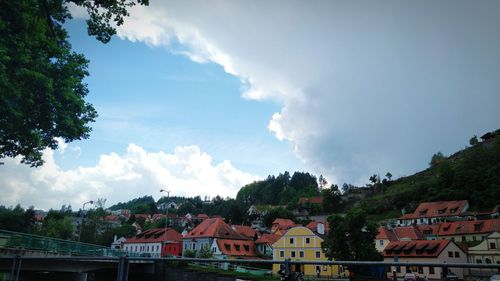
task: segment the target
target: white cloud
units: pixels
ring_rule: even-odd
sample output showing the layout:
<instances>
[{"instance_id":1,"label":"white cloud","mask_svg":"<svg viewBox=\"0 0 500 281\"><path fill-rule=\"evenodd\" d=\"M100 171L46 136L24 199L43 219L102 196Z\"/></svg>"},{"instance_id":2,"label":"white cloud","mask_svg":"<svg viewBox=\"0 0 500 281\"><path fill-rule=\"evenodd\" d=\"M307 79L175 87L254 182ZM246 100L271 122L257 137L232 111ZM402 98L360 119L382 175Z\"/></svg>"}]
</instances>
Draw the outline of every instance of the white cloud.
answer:
<instances>
[{"instance_id":1,"label":"white cloud","mask_svg":"<svg viewBox=\"0 0 500 281\"><path fill-rule=\"evenodd\" d=\"M174 1L155 0L149 7L136 6L131 11L131 16L117 32L120 38L168 48L189 57L196 62L214 62L222 65L227 72L237 76L248 86L242 97L258 100L271 100L280 102L283 106L282 111L271 116L268 128L279 139L291 142L296 154L314 171L337 181L358 182L373 173L391 171L395 176L412 173L425 167L431 155L439 150L449 153L463 147L469 137L495 128L500 117L500 87L497 77L500 71L499 36L496 28L500 22L496 12L500 3L492 1L480 6L468 1L412 2L390 1L316 1L312 4L301 1Z\"/></svg>"},{"instance_id":2,"label":"white cloud","mask_svg":"<svg viewBox=\"0 0 500 281\"><path fill-rule=\"evenodd\" d=\"M140 196L151 195L157 199L162 195L158 191L163 188L167 188L171 191L170 195L183 196L212 195L235 196L240 187L259 178L236 169L229 161L223 161L219 163L213 163L211 156L201 151L198 146L189 146L177 147L172 154L167 154L161 151L152 153L134 144L129 144L124 155L112 153L101 156L96 166L88 167L81 167L71 170L62 170L54 160L54 152L48 149L44 153L45 164L39 168L30 168L26 165L20 163L19 159L5 159L5 163L0 170L0 186L2 186L2 196L0 203L7 206L14 205L19 203L26 207L33 205L38 208L58 208L63 205L72 205L74 209L80 208L83 202L100 198L107 198L108 204L127 201Z\"/></svg>"}]
</instances>

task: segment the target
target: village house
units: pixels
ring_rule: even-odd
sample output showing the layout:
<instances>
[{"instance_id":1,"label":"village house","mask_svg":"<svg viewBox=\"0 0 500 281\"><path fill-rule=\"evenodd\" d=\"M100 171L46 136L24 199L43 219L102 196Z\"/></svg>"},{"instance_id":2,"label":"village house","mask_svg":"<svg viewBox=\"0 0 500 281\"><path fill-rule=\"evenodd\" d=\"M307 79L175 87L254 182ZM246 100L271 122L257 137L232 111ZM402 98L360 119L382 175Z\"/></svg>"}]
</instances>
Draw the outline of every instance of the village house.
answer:
<instances>
[{"instance_id":1,"label":"village house","mask_svg":"<svg viewBox=\"0 0 500 281\"><path fill-rule=\"evenodd\" d=\"M259 237L258 232L249 226L241 225L232 225L233 230L246 237L247 239L251 240L255 240Z\"/></svg>"},{"instance_id":2,"label":"village house","mask_svg":"<svg viewBox=\"0 0 500 281\"><path fill-rule=\"evenodd\" d=\"M215 238L212 243L211 248L213 252L215 258L222 259L256 259L257 257L256 244L251 240L245 240L227 239Z\"/></svg>"},{"instance_id":3,"label":"village house","mask_svg":"<svg viewBox=\"0 0 500 281\"><path fill-rule=\"evenodd\" d=\"M467 200L460 200L458 201L450 201L428 202L421 203L413 213L405 214L399 218L397 222L397 226L403 226L418 225L440 223L438 222L460 220L464 219L463 215L468 209L469 205Z\"/></svg>"},{"instance_id":4,"label":"village house","mask_svg":"<svg viewBox=\"0 0 500 281\"><path fill-rule=\"evenodd\" d=\"M272 224L271 231L272 234L276 234L282 236L287 230L296 226L296 225L292 220L288 219L286 219L278 218L274 220Z\"/></svg>"},{"instance_id":5,"label":"village house","mask_svg":"<svg viewBox=\"0 0 500 281\"><path fill-rule=\"evenodd\" d=\"M475 246L468 249L469 263L482 264L500 264L500 232L497 231L492 233L485 238L481 243ZM488 276L494 274L500 274L500 269L470 269L470 273L477 276L478 275Z\"/></svg>"},{"instance_id":6,"label":"village house","mask_svg":"<svg viewBox=\"0 0 500 281\"><path fill-rule=\"evenodd\" d=\"M441 223L438 231L437 236L440 239L446 239L453 240L458 242L477 241L481 241L485 239L488 235L496 231L500 231L500 219L490 219L488 220L462 221L448 222Z\"/></svg>"},{"instance_id":7,"label":"village house","mask_svg":"<svg viewBox=\"0 0 500 281\"><path fill-rule=\"evenodd\" d=\"M193 251L195 254L200 251L203 247L211 249L214 239L245 240L249 240L246 237L236 232L232 227L225 223L222 218L209 218L200 223L198 226L193 229L182 238L184 251Z\"/></svg>"},{"instance_id":8,"label":"village house","mask_svg":"<svg viewBox=\"0 0 500 281\"><path fill-rule=\"evenodd\" d=\"M137 253L143 256L152 257L175 256L180 256L182 252L182 246L181 241L182 235L173 229L168 228L165 233L165 228L156 228L147 230L126 240L123 244L123 248L126 252L133 253Z\"/></svg>"},{"instance_id":9,"label":"village house","mask_svg":"<svg viewBox=\"0 0 500 281\"><path fill-rule=\"evenodd\" d=\"M383 253L385 262L393 262L397 256L398 262L406 262L410 263L414 262L429 263L467 263L467 253L453 241L449 240L414 240L412 241L393 241L388 244ZM387 278L392 278L392 270L396 271L397 278L403 278L405 274L410 272L421 278L427 277L429 279L440 279L444 276L441 267L417 266L406 266L404 267L399 266L388 269ZM459 279L463 279L464 275L464 268L449 268Z\"/></svg>"},{"instance_id":10,"label":"village house","mask_svg":"<svg viewBox=\"0 0 500 281\"><path fill-rule=\"evenodd\" d=\"M320 236L304 226L297 226L287 230L272 246L273 250L273 260L282 261L286 259L290 259L293 261L328 261L320 246L323 240ZM309 276L315 276L318 269L321 277L332 277L345 276L345 272L343 272L341 267L334 265L296 264L298 265L292 265L291 271L300 271ZM277 264L273 264L273 273L277 273L283 265Z\"/></svg>"},{"instance_id":11,"label":"village house","mask_svg":"<svg viewBox=\"0 0 500 281\"><path fill-rule=\"evenodd\" d=\"M425 239L424 236L419 229L415 226L408 226L404 227L394 227L396 228L381 227L378 229L378 233L375 239L375 246L378 252L382 253L385 248L390 242L395 241L404 241L417 240L421 240Z\"/></svg>"},{"instance_id":12,"label":"village house","mask_svg":"<svg viewBox=\"0 0 500 281\"><path fill-rule=\"evenodd\" d=\"M273 249L272 246L281 236L274 234L263 234L260 238L255 241L255 242L259 255L265 258L272 258L273 253Z\"/></svg>"}]
</instances>

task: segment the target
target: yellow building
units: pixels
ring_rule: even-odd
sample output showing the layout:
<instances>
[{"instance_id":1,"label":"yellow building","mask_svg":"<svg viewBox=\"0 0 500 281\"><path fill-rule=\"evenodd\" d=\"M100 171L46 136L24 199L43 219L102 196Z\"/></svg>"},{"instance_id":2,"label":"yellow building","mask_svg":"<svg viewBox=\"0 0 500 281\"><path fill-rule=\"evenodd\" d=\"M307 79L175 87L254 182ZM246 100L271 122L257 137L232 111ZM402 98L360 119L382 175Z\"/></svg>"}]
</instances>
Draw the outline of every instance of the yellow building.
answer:
<instances>
[{"instance_id":1,"label":"yellow building","mask_svg":"<svg viewBox=\"0 0 500 281\"><path fill-rule=\"evenodd\" d=\"M321 248L322 238L306 227L298 226L290 229L278 240L273 245L273 259L277 261L283 261L288 258L292 261L327 261L327 259ZM291 271L300 271L307 275L316 276L318 269L321 276L346 276L346 273L341 270L343 269L335 265L320 265L309 264L305 265L291 265ZM273 264L273 273L276 274L282 265L278 264Z\"/></svg>"}]
</instances>

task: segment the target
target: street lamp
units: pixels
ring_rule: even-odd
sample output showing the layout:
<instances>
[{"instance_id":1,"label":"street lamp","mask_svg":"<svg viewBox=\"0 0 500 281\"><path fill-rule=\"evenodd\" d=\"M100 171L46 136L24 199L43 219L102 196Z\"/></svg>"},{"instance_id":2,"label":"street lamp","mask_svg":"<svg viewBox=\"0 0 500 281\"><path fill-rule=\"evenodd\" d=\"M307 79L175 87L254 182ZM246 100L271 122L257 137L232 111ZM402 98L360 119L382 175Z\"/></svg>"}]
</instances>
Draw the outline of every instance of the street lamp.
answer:
<instances>
[{"instance_id":1,"label":"street lamp","mask_svg":"<svg viewBox=\"0 0 500 281\"><path fill-rule=\"evenodd\" d=\"M81 219L79 232L78 239L78 243L80 243L81 234L83 226L83 220L84 214L83 216L84 209L86 204L92 204L95 202L92 200L89 201L84 203L82 208L81 215Z\"/></svg>"},{"instance_id":2,"label":"street lamp","mask_svg":"<svg viewBox=\"0 0 500 281\"><path fill-rule=\"evenodd\" d=\"M168 216L168 209L169 205L168 200L170 191L163 189L161 189L160 192L165 192L167 193L166 208L166 219L164 231L164 240L165 254L166 256L166 248L167 234Z\"/></svg>"}]
</instances>

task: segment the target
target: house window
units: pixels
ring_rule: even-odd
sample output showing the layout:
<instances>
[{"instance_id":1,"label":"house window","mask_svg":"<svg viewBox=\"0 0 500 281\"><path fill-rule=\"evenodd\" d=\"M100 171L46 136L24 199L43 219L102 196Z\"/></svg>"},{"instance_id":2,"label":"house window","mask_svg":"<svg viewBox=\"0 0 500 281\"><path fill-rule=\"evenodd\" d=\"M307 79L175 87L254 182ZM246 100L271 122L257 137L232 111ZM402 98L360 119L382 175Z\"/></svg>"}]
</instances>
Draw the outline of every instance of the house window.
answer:
<instances>
[{"instance_id":1,"label":"house window","mask_svg":"<svg viewBox=\"0 0 500 281\"><path fill-rule=\"evenodd\" d=\"M471 237L473 238L473 241L476 241L476 236Z\"/></svg>"},{"instance_id":2,"label":"house window","mask_svg":"<svg viewBox=\"0 0 500 281\"><path fill-rule=\"evenodd\" d=\"M495 242L490 242L490 249L496 249L496 245Z\"/></svg>"},{"instance_id":3,"label":"house window","mask_svg":"<svg viewBox=\"0 0 500 281\"><path fill-rule=\"evenodd\" d=\"M384 241L382 240L380 240L379 243L380 246L383 246L384 245Z\"/></svg>"},{"instance_id":4,"label":"house window","mask_svg":"<svg viewBox=\"0 0 500 281\"><path fill-rule=\"evenodd\" d=\"M320 258L321 254L320 251L316 251L315 254L316 258Z\"/></svg>"},{"instance_id":5,"label":"house window","mask_svg":"<svg viewBox=\"0 0 500 281\"><path fill-rule=\"evenodd\" d=\"M299 253L299 257L302 258L304 258L304 251L300 251Z\"/></svg>"},{"instance_id":6,"label":"house window","mask_svg":"<svg viewBox=\"0 0 500 281\"><path fill-rule=\"evenodd\" d=\"M248 252L249 250L249 246L248 245L244 245L244 251Z\"/></svg>"},{"instance_id":7,"label":"house window","mask_svg":"<svg viewBox=\"0 0 500 281\"><path fill-rule=\"evenodd\" d=\"M448 257L453 257L453 252L449 251L448 252Z\"/></svg>"},{"instance_id":8,"label":"house window","mask_svg":"<svg viewBox=\"0 0 500 281\"><path fill-rule=\"evenodd\" d=\"M462 242L465 242L466 241L466 237L464 236L461 237Z\"/></svg>"},{"instance_id":9,"label":"house window","mask_svg":"<svg viewBox=\"0 0 500 281\"><path fill-rule=\"evenodd\" d=\"M434 267L429 267L429 274L435 274L435 270Z\"/></svg>"},{"instance_id":10,"label":"house window","mask_svg":"<svg viewBox=\"0 0 500 281\"><path fill-rule=\"evenodd\" d=\"M482 264L482 260L481 259L477 259L476 262L478 264Z\"/></svg>"},{"instance_id":11,"label":"house window","mask_svg":"<svg viewBox=\"0 0 500 281\"><path fill-rule=\"evenodd\" d=\"M291 251L291 256L292 258L296 257L296 252L295 251Z\"/></svg>"},{"instance_id":12,"label":"house window","mask_svg":"<svg viewBox=\"0 0 500 281\"><path fill-rule=\"evenodd\" d=\"M327 266L325 265L323 265L323 271L327 271Z\"/></svg>"},{"instance_id":13,"label":"house window","mask_svg":"<svg viewBox=\"0 0 500 281\"><path fill-rule=\"evenodd\" d=\"M310 239L308 236L305 241L306 241L306 244L310 244Z\"/></svg>"},{"instance_id":14,"label":"house window","mask_svg":"<svg viewBox=\"0 0 500 281\"><path fill-rule=\"evenodd\" d=\"M396 270L397 273L401 273L401 268L402 267L398 266L397 265Z\"/></svg>"},{"instance_id":15,"label":"house window","mask_svg":"<svg viewBox=\"0 0 500 281\"><path fill-rule=\"evenodd\" d=\"M418 266L418 272L419 274L423 274L423 267L422 266Z\"/></svg>"},{"instance_id":16,"label":"house window","mask_svg":"<svg viewBox=\"0 0 500 281\"><path fill-rule=\"evenodd\" d=\"M284 256L284 252L282 249L280 252L280 257L283 258Z\"/></svg>"},{"instance_id":17,"label":"house window","mask_svg":"<svg viewBox=\"0 0 500 281\"><path fill-rule=\"evenodd\" d=\"M409 266L406 266L405 271L406 269L406 273L412 272L411 271L411 270Z\"/></svg>"},{"instance_id":18,"label":"house window","mask_svg":"<svg viewBox=\"0 0 500 281\"><path fill-rule=\"evenodd\" d=\"M492 263L491 260L492 259L486 258L485 261L486 264L491 264Z\"/></svg>"},{"instance_id":19,"label":"house window","mask_svg":"<svg viewBox=\"0 0 500 281\"><path fill-rule=\"evenodd\" d=\"M290 238L289 241L290 244L294 244L294 238Z\"/></svg>"},{"instance_id":20,"label":"house window","mask_svg":"<svg viewBox=\"0 0 500 281\"><path fill-rule=\"evenodd\" d=\"M455 257L458 258L460 257L460 253L457 251L455 251L454 254Z\"/></svg>"}]
</instances>

